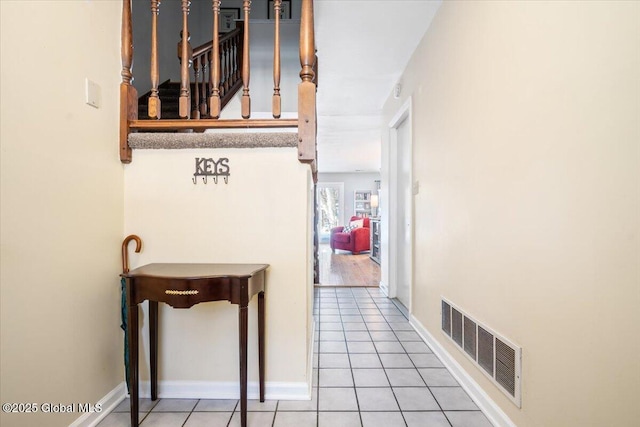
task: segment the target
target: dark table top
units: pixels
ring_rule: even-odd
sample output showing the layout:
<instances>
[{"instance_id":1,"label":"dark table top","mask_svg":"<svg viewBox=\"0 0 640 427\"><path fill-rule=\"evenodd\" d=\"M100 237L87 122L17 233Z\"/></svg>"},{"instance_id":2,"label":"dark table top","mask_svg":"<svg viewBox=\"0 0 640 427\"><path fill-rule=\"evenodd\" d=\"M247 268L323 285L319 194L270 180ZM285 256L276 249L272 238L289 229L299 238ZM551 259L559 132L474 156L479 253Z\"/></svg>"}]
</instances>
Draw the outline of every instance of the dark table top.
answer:
<instances>
[{"instance_id":1,"label":"dark table top","mask_svg":"<svg viewBox=\"0 0 640 427\"><path fill-rule=\"evenodd\" d=\"M250 277L259 272L268 268L270 264L240 264L196 263L152 263L137 268L121 275L126 278L145 277L170 278L183 279L195 279L225 277Z\"/></svg>"}]
</instances>

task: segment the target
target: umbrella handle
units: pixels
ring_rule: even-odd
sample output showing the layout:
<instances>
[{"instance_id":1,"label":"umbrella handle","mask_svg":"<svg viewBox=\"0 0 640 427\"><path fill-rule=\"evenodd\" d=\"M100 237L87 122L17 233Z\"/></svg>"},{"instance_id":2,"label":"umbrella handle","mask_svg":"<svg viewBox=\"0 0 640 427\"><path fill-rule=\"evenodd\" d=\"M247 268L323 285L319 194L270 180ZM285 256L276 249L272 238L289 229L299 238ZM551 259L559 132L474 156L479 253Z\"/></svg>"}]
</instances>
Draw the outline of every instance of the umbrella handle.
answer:
<instances>
[{"instance_id":1,"label":"umbrella handle","mask_svg":"<svg viewBox=\"0 0 640 427\"><path fill-rule=\"evenodd\" d=\"M142 246L142 240L136 235L128 235L124 240L122 244L122 269L123 273L128 273L129 271L128 245L133 239L136 243L135 253L140 253Z\"/></svg>"}]
</instances>

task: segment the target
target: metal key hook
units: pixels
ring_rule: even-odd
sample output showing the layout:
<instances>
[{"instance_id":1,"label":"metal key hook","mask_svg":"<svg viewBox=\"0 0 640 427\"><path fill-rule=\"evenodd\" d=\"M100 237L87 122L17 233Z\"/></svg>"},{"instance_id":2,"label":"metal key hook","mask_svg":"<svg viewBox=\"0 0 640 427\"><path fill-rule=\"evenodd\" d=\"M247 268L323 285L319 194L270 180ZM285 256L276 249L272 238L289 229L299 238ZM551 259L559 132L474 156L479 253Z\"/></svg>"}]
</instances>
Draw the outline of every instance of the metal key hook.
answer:
<instances>
[{"instance_id":1,"label":"metal key hook","mask_svg":"<svg viewBox=\"0 0 640 427\"><path fill-rule=\"evenodd\" d=\"M135 252L138 253L142 250L142 242L141 238L136 235L128 235L124 240L122 244L122 269L123 273L128 273L129 271L128 245L132 240L136 242Z\"/></svg>"}]
</instances>

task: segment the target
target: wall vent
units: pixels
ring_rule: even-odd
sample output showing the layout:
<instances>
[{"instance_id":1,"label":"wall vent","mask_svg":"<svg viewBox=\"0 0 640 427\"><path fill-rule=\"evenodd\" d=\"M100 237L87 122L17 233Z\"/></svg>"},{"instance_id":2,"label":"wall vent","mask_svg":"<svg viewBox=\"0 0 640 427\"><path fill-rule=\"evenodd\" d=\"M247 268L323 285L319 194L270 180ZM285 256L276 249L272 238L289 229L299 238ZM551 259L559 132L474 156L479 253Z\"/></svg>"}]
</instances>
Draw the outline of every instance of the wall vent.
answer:
<instances>
[{"instance_id":1,"label":"wall vent","mask_svg":"<svg viewBox=\"0 0 640 427\"><path fill-rule=\"evenodd\" d=\"M489 376L493 377L494 372L493 368L494 340L494 336L489 332L482 327L478 326L478 358L477 362L486 372Z\"/></svg>"},{"instance_id":2,"label":"wall vent","mask_svg":"<svg viewBox=\"0 0 640 427\"><path fill-rule=\"evenodd\" d=\"M459 311L452 307L451 320L452 325L451 328L452 332L451 337L459 346L462 346L463 334L463 330L462 315Z\"/></svg>"},{"instance_id":3,"label":"wall vent","mask_svg":"<svg viewBox=\"0 0 640 427\"><path fill-rule=\"evenodd\" d=\"M476 358L476 323L465 315L464 320L464 350L475 362Z\"/></svg>"},{"instance_id":4,"label":"wall vent","mask_svg":"<svg viewBox=\"0 0 640 427\"><path fill-rule=\"evenodd\" d=\"M451 310L449 304L443 300L442 303L442 329L447 335L451 336L451 325L450 312Z\"/></svg>"},{"instance_id":5,"label":"wall vent","mask_svg":"<svg viewBox=\"0 0 640 427\"><path fill-rule=\"evenodd\" d=\"M481 372L488 376L510 399L516 406L521 407L521 359L522 349L486 326L478 322L458 307L443 298L441 306L442 311L441 316L443 332L460 348L462 352L479 367Z\"/></svg>"}]
</instances>

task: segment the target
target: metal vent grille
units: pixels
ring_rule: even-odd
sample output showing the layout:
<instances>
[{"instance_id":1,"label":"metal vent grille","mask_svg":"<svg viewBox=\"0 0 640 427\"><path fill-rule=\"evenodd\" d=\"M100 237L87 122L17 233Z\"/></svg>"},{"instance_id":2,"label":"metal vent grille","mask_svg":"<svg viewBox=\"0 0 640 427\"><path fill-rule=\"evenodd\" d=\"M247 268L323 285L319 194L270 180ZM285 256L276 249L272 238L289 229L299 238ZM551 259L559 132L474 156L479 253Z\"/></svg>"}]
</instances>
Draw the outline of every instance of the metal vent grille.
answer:
<instances>
[{"instance_id":1,"label":"metal vent grille","mask_svg":"<svg viewBox=\"0 0 640 427\"><path fill-rule=\"evenodd\" d=\"M452 321L452 332L451 336L454 341L462 348L463 332L463 328L462 315L459 311L452 307L452 315L451 313Z\"/></svg>"},{"instance_id":2,"label":"metal vent grille","mask_svg":"<svg viewBox=\"0 0 640 427\"><path fill-rule=\"evenodd\" d=\"M450 306L447 302L443 301L442 302L442 329L447 335L451 336L451 325Z\"/></svg>"},{"instance_id":3,"label":"metal vent grille","mask_svg":"<svg viewBox=\"0 0 640 427\"><path fill-rule=\"evenodd\" d=\"M480 326L478 326L478 356L477 360L479 365L492 377L494 372L493 367L493 359L494 349L493 342L494 338L492 334Z\"/></svg>"},{"instance_id":4,"label":"metal vent grille","mask_svg":"<svg viewBox=\"0 0 640 427\"><path fill-rule=\"evenodd\" d=\"M496 350L495 353L496 360L495 367L496 365L495 379L511 396L515 396L515 385L516 381L515 368L516 367L515 350L498 338L496 338L495 343Z\"/></svg>"},{"instance_id":5,"label":"metal vent grille","mask_svg":"<svg viewBox=\"0 0 640 427\"><path fill-rule=\"evenodd\" d=\"M476 323L467 317L465 315L464 320L464 351L474 360L476 360Z\"/></svg>"},{"instance_id":6,"label":"metal vent grille","mask_svg":"<svg viewBox=\"0 0 640 427\"><path fill-rule=\"evenodd\" d=\"M480 368L480 372L484 374L516 405L521 408L521 395L522 349L506 338L476 320L450 301L442 298L442 327L443 333L460 347L461 352Z\"/></svg>"}]
</instances>

